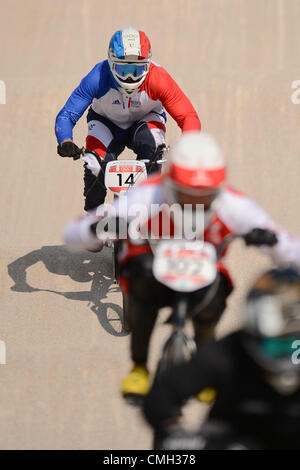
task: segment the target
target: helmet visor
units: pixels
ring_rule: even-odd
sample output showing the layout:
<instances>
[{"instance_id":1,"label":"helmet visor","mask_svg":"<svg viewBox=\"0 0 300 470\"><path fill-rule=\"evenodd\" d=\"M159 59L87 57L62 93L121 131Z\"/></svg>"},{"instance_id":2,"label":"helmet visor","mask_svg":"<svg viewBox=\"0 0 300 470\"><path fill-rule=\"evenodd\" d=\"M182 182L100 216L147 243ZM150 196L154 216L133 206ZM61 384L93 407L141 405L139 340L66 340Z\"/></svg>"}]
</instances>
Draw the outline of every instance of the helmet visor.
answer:
<instances>
[{"instance_id":1,"label":"helmet visor","mask_svg":"<svg viewBox=\"0 0 300 470\"><path fill-rule=\"evenodd\" d=\"M263 354L268 357L274 359L283 357L292 356L294 350L293 346L293 342L300 338L288 336L289 337L277 337L265 338L260 341L260 344Z\"/></svg>"},{"instance_id":2,"label":"helmet visor","mask_svg":"<svg viewBox=\"0 0 300 470\"><path fill-rule=\"evenodd\" d=\"M148 68L148 64L124 63L115 63L114 66L114 70L116 74L121 80L125 80L129 78L131 78L134 80L140 79L147 72Z\"/></svg>"}]
</instances>

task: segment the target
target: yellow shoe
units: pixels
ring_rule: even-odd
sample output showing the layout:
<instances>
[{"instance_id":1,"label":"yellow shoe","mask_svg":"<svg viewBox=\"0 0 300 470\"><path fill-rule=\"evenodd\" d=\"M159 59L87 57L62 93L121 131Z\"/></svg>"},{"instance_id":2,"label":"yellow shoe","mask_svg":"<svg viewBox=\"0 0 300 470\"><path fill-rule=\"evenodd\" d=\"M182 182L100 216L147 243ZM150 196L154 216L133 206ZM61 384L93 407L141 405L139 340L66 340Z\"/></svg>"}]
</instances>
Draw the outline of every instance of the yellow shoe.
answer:
<instances>
[{"instance_id":1,"label":"yellow shoe","mask_svg":"<svg viewBox=\"0 0 300 470\"><path fill-rule=\"evenodd\" d=\"M137 398L146 396L148 394L150 386L149 379L149 373L146 368L147 367L141 366L134 366L134 367L128 376L124 378L121 384L121 392L124 397L130 397Z\"/></svg>"},{"instance_id":2,"label":"yellow shoe","mask_svg":"<svg viewBox=\"0 0 300 470\"><path fill-rule=\"evenodd\" d=\"M196 399L203 403L210 404L215 400L216 396L216 390L212 388L204 388L203 390L196 395Z\"/></svg>"}]
</instances>

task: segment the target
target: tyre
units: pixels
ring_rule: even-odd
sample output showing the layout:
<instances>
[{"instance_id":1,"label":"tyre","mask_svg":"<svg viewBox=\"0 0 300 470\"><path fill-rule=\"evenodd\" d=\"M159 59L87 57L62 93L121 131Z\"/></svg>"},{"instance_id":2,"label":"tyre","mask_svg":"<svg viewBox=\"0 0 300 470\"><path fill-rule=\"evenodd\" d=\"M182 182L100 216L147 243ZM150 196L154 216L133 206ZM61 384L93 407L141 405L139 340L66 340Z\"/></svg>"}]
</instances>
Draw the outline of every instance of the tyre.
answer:
<instances>
[{"instance_id":1,"label":"tyre","mask_svg":"<svg viewBox=\"0 0 300 470\"><path fill-rule=\"evenodd\" d=\"M160 359L156 375L157 378L165 371L170 368L181 363L189 361L196 350L196 346L194 341L185 334L181 329L176 329L173 333L165 345L163 351L161 359Z\"/></svg>"},{"instance_id":2,"label":"tyre","mask_svg":"<svg viewBox=\"0 0 300 470\"><path fill-rule=\"evenodd\" d=\"M113 259L113 275L116 282L117 282L120 275L120 269L118 257L120 249L120 241L115 241L113 244L113 249L112 253Z\"/></svg>"},{"instance_id":3,"label":"tyre","mask_svg":"<svg viewBox=\"0 0 300 470\"><path fill-rule=\"evenodd\" d=\"M131 329L130 318L130 304L128 296L124 295L124 293L122 293L123 303L123 326L124 330L128 333L130 333L132 328Z\"/></svg>"}]
</instances>

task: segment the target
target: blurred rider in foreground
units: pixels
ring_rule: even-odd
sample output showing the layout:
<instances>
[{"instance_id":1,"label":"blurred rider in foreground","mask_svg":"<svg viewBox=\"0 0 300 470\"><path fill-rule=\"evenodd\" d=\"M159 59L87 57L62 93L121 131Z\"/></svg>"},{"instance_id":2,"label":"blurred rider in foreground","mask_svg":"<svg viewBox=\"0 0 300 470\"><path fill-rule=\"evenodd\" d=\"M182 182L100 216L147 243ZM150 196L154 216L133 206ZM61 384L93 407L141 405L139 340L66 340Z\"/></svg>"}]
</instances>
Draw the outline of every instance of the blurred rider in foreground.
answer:
<instances>
[{"instance_id":1,"label":"blurred rider in foreground","mask_svg":"<svg viewBox=\"0 0 300 470\"><path fill-rule=\"evenodd\" d=\"M199 215L198 203L204 210L204 225L197 236L219 248L228 234L244 235L256 228L268 229L276 233L277 243L272 247L261 249L279 265L293 263L300 268L300 242L274 223L268 215L257 204L242 193L226 185L224 156L216 141L210 136L202 132L184 133L168 154L168 160L165 174L153 176L143 183L129 190L126 197L117 199L116 212L121 216L126 215L134 205L142 203L148 215L142 227L154 226L154 234L158 239L164 235L164 226L170 228L170 238L174 237L175 225L172 213L167 209L175 203L180 207L189 205L190 218L184 218L184 228ZM145 396L149 389L149 373L147 368L148 348L151 335L160 308L170 305L171 291L156 280L152 272L153 255L150 244L159 240L151 240L153 232L151 229L148 238L135 240L129 235L125 241L120 259L121 271L120 284L124 295L128 300L131 328L131 355L134 365L132 370L122 383L122 392L124 396L134 395ZM193 320L197 342L212 336L216 325L226 306L226 300L233 287L231 279L221 257L218 263L218 287L215 295L204 309L198 308L200 302L198 290L191 295L189 309L193 314ZM96 227L102 216L94 212L70 224L65 231L64 238L67 245L74 249L101 249L103 242L96 236ZM252 243L259 245L261 234L258 229L254 234L257 238L257 243ZM101 206L97 212L101 213Z\"/></svg>"},{"instance_id":2,"label":"blurred rider in foreground","mask_svg":"<svg viewBox=\"0 0 300 470\"><path fill-rule=\"evenodd\" d=\"M198 348L198 352L190 362L170 369L151 390L144 403L144 410L147 421L156 429L161 446L183 445L186 449L192 443L198 442L199 448L208 449L300 449L300 275L293 269L277 269L264 273L254 284L246 300L243 312L244 321L242 329L216 341L207 342ZM217 393L215 401L197 439L195 434L185 434L178 429L180 421L180 408L184 401L193 396L204 387L213 387Z\"/></svg>"},{"instance_id":3,"label":"blurred rider in foreground","mask_svg":"<svg viewBox=\"0 0 300 470\"><path fill-rule=\"evenodd\" d=\"M136 153L138 159L148 159L153 162L149 169L149 173L157 171L159 167L154 161L159 157L159 150L165 146L166 118L165 109L177 123L183 132L201 129L200 121L196 112L189 100L177 84L164 68L151 60L151 47L149 39L144 32L130 27L115 32L110 41L107 60L103 60L94 67L73 92L56 118L55 130L58 143L57 153L62 157L80 158L81 150L73 141L73 128L86 109L90 106L87 116L88 128L88 135L86 139L86 148L95 151L105 161L116 160L126 146ZM91 153L86 153L83 158L85 162L84 184L85 206L86 211L92 210L104 202L106 191L104 183L104 176L96 159Z\"/></svg>"}]
</instances>

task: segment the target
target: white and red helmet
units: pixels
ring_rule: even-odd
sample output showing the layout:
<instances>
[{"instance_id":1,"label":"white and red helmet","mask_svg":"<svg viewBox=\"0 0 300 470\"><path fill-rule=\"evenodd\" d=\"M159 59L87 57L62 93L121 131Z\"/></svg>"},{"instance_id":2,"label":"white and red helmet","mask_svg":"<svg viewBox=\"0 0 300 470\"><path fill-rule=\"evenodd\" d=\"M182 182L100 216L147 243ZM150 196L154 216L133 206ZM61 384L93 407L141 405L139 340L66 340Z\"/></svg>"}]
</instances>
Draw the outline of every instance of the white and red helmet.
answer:
<instances>
[{"instance_id":1,"label":"white and red helmet","mask_svg":"<svg viewBox=\"0 0 300 470\"><path fill-rule=\"evenodd\" d=\"M226 169L224 157L222 152L216 141L209 135L199 131L183 133L177 142L170 150L168 157L167 170L164 176L164 186L166 199L169 204L178 203L182 205L187 204L203 204L205 212L206 219L210 218L212 202L216 199L225 181L225 175Z\"/></svg>"},{"instance_id":2,"label":"white and red helmet","mask_svg":"<svg viewBox=\"0 0 300 470\"><path fill-rule=\"evenodd\" d=\"M136 91L141 85L145 79L150 67L151 51L150 41L144 32L129 27L125 29L116 31L110 40L108 52L108 60L111 72L115 80L117 85L124 94L130 95Z\"/></svg>"}]
</instances>

